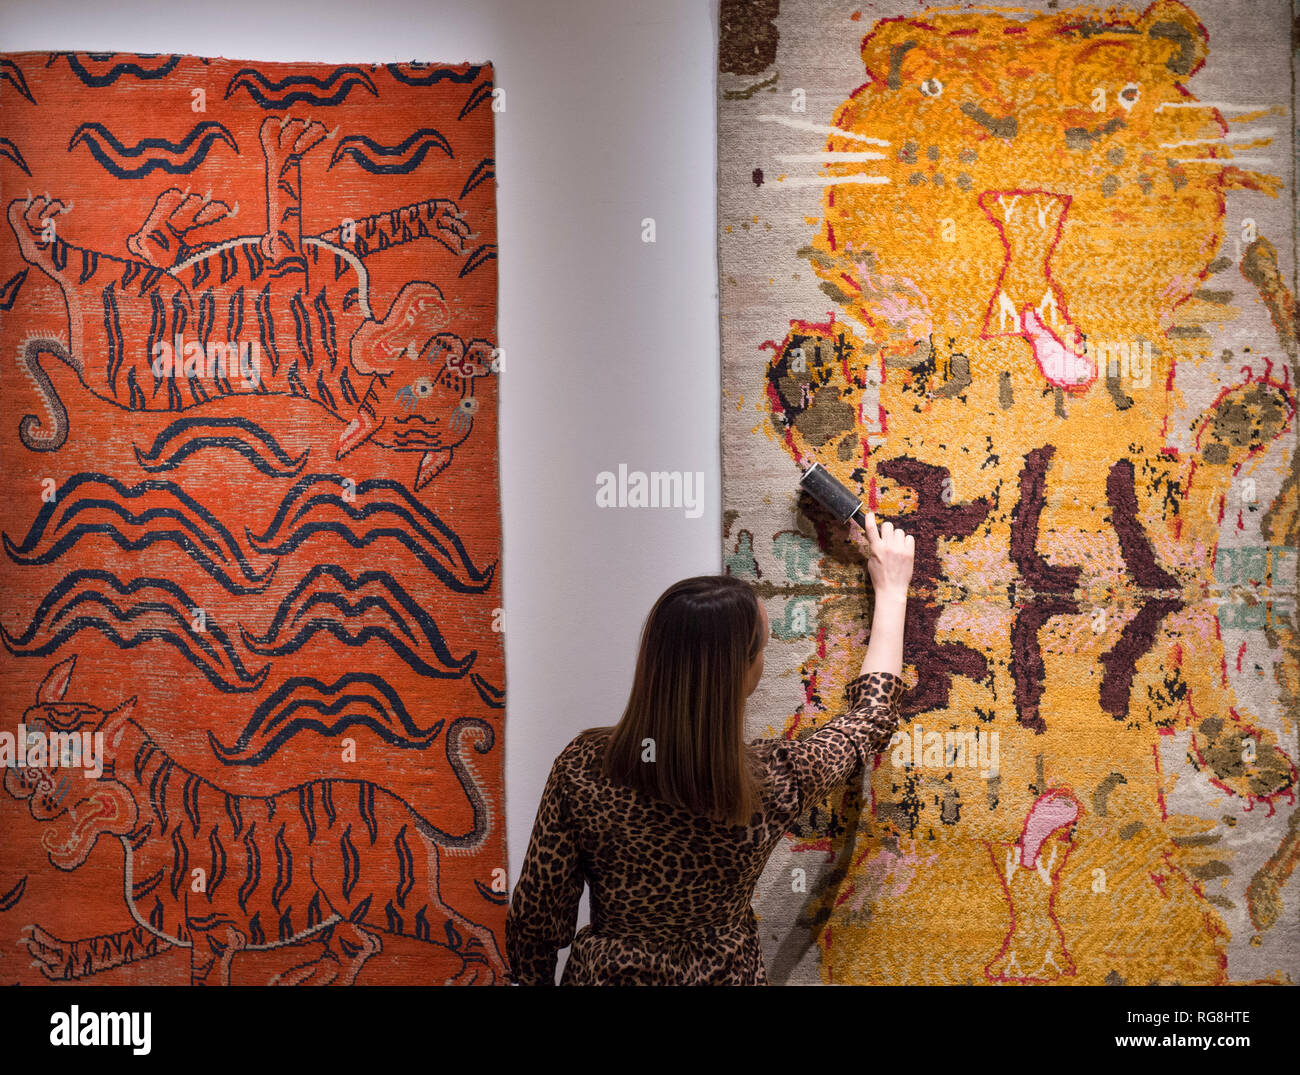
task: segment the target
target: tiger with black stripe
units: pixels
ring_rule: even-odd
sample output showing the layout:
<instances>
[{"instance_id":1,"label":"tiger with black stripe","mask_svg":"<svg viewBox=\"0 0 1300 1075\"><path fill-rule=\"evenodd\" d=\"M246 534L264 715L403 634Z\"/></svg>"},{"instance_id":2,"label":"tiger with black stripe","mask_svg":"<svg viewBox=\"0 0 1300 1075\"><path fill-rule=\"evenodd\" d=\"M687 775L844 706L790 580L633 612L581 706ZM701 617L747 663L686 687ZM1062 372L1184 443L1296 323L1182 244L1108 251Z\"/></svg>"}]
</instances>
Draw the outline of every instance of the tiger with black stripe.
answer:
<instances>
[{"instance_id":1,"label":"tiger with black stripe","mask_svg":"<svg viewBox=\"0 0 1300 1075\"><path fill-rule=\"evenodd\" d=\"M462 969L447 984L495 984L508 974L493 931L448 905L438 885L443 852L467 853L481 847L490 830L490 807L462 753L462 740L474 733L476 752L486 753L495 741L492 726L476 716L452 720L447 733L446 756L473 808L473 828L458 836L441 831L396 794L365 780L325 778L266 796L232 794L173 761L131 716L133 697L108 712L89 703L64 701L76 657L57 664L46 676L22 721L29 730L103 732L104 768L100 780L68 779L60 786L52 769L8 767L3 781L10 796L27 802L33 818L53 825L42 842L52 865L69 872L85 862L101 835L118 837L124 851L124 897L135 925L118 933L66 942L32 924L22 940L49 979L77 979L156 956L174 947L189 948L191 985L229 984L232 961L239 952L272 949L314 940L325 942L325 955L276 977L277 984L353 984L366 961L382 950L381 932L444 946L462 959ZM66 795L68 785L83 794Z\"/></svg>"},{"instance_id":2,"label":"tiger with black stripe","mask_svg":"<svg viewBox=\"0 0 1300 1075\"><path fill-rule=\"evenodd\" d=\"M193 234L235 214L224 202L170 188L158 196L143 225L125 240L128 257L74 245L61 237L59 220L72 206L48 195L13 199L6 211L22 257L60 287L68 331L45 329L28 335L18 358L44 404L46 416L24 415L18 433L27 448L46 452L63 446L69 431L68 415L40 359L49 354L70 365L93 395L128 410L182 410L233 395L287 395L316 403L347 424L337 443L337 459L368 441L390 449L422 453L414 488L421 488L451 463L454 449L468 437L477 408L473 378L493 368L494 348L486 339L463 340L451 330L452 315L436 283L407 281L382 318L371 307L366 257L421 238L434 239L456 255L469 254L468 272L488 254L468 251L469 225L453 201L436 198L368 216L317 235L303 235L300 166L303 155L330 136L321 122L267 117L260 130L267 182L266 230L260 235L191 244ZM172 353L177 343L185 343L188 354Z\"/></svg>"}]
</instances>

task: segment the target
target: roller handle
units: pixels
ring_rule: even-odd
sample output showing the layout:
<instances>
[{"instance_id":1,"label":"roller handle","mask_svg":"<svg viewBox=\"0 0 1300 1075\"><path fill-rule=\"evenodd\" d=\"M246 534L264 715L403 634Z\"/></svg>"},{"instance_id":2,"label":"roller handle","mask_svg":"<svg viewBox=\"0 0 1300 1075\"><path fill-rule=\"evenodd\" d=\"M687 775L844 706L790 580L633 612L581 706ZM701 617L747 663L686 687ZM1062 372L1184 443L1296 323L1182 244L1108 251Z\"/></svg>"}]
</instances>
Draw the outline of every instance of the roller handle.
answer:
<instances>
[{"instance_id":1,"label":"roller handle","mask_svg":"<svg viewBox=\"0 0 1300 1075\"><path fill-rule=\"evenodd\" d=\"M802 475L799 485L841 522L853 521L866 530L866 514L859 499L819 463L814 462Z\"/></svg>"}]
</instances>

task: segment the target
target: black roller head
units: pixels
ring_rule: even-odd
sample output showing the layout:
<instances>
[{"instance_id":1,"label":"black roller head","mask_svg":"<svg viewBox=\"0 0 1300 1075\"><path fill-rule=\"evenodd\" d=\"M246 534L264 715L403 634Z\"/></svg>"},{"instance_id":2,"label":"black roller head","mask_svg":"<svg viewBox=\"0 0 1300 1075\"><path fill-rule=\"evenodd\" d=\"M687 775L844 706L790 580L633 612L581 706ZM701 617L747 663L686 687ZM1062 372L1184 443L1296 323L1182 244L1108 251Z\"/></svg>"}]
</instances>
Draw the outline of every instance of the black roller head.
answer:
<instances>
[{"instance_id":1,"label":"black roller head","mask_svg":"<svg viewBox=\"0 0 1300 1075\"><path fill-rule=\"evenodd\" d=\"M802 475L799 485L842 522L849 520L861 507L860 500L823 467L819 463L815 463Z\"/></svg>"}]
</instances>

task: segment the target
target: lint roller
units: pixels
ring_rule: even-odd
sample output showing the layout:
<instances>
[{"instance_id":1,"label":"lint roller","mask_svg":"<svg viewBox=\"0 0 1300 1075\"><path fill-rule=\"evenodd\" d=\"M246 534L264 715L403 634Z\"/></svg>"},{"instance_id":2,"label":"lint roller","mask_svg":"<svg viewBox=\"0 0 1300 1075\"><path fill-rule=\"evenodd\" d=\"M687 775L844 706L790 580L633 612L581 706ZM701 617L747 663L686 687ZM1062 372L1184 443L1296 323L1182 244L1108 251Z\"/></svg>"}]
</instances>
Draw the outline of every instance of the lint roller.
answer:
<instances>
[{"instance_id":1,"label":"lint roller","mask_svg":"<svg viewBox=\"0 0 1300 1075\"><path fill-rule=\"evenodd\" d=\"M841 522L855 521L865 532L867 522L867 514L858 498L819 463L815 462L802 475L799 485Z\"/></svg>"}]
</instances>

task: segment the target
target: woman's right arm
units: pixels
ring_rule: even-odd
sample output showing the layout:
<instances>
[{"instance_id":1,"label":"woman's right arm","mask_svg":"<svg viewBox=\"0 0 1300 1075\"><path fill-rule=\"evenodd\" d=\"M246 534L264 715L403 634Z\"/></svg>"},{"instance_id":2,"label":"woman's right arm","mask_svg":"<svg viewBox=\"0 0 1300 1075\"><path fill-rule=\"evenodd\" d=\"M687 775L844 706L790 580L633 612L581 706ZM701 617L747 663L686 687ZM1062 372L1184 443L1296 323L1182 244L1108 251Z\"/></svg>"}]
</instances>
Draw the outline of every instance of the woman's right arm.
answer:
<instances>
[{"instance_id":1,"label":"woman's right arm","mask_svg":"<svg viewBox=\"0 0 1300 1075\"><path fill-rule=\"evenodd\" d=\"M804 739L783 741L774 748L773 761L788 773L796 801L792 805L796 814L846 781L859 764L884 751L897 728L899 717L898 705L903 687L901 676L907 592L914 560L914 538L886 522L878 531L873 513L858 544L868 552L868 572L876 596L869 645L858 676L844 686L848 710Z\"/></svg>"},{"instance_id":2,"label":"woman's right arm","mask_svg":"<svg viewBox=\"0 0 1300 1075\"><path fill-rule=\"evenodd\" d=\"M874 513L870 513L865 534L858 542L861 548L865 542L868 558L868 572L873 585L875 604L869 645L861 667L860 675L879 672L900 676L902 669L904 623L908 588L912 574L914 557L914 538L887 521L877 531Z\"/></svg>"}]
</instances>

